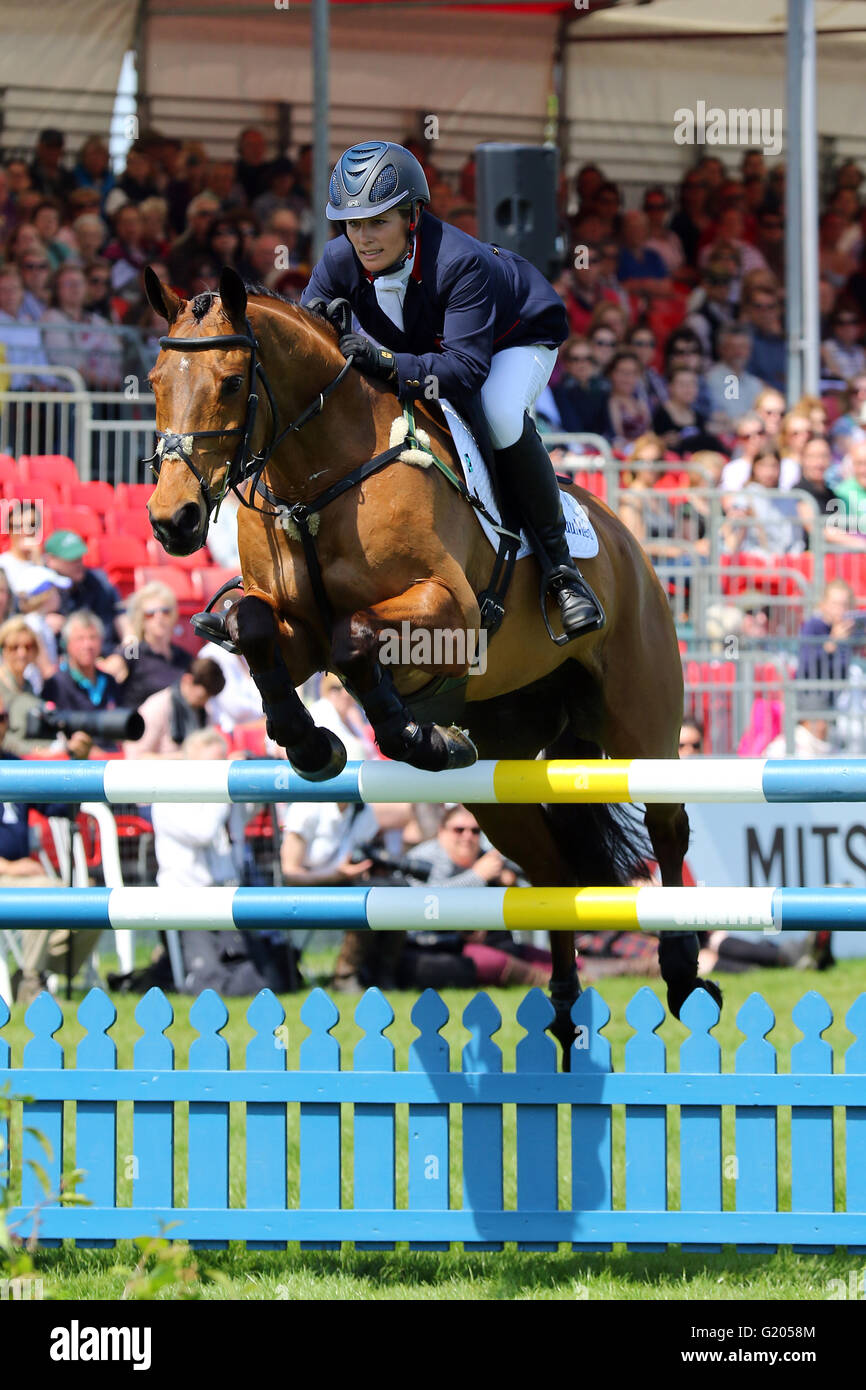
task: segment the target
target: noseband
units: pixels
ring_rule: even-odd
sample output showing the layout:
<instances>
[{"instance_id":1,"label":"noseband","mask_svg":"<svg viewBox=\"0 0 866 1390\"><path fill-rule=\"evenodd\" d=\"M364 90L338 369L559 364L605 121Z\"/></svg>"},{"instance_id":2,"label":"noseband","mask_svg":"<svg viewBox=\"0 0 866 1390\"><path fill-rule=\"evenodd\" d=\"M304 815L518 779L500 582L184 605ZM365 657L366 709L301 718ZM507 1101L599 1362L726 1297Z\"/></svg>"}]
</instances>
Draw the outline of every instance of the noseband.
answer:
<instances>
[{"instance_id":1,"label":"noseband","mask_svg":"<svg viewBox=\"0 0 866 1390\"><path fill-rule=\"evenodd\" d=\"M265 515L271 515L253 502L262 474L276 448L288 434L298 431L322 410L326 399L341 383L352 365L353 357L349 357L337 375L302 413L278 433L279 417L276 402L258 353L258 344L249 320L245 319L246 334L226 334L194 339L165 336L159 339L160 349L196 352L241 348L250 351L250 386L244 420L240 426L184 432L156 430L158 442L154 454L142 460L158 480L162 463L169 456L179 457L198 480L209 517L216 516L227 491L232 490L242 504ZM193 462L191 453L195 439L241 434L236 451L228 466L220 493L215 498L209 484ZM258 453L251 452L251 443L259 402L255 387L258 379L268 399L271 414L270 437L265 447ZM240 484L253 479L248 500L238 491Z\"/></svg>"}]
</instances>

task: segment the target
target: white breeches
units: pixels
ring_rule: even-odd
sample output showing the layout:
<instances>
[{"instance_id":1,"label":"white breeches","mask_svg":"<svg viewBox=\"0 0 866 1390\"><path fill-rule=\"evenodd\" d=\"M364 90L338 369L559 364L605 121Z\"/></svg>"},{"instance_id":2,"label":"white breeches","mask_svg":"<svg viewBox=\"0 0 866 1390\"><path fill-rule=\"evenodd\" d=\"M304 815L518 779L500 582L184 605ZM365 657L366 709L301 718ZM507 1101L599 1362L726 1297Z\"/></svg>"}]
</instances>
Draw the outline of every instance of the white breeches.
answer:
<instances>
[{"instance_id":1,"label":"white breeches","mask_svg":"<svg viewBox=\"0 0 866 1390\"><path fill-rule=\"evenodd\" d=\"M529 345L508 348L494 355L488 377L481 389L481 401L494 449L505 449L518 441L524 429L524 413L529 410L549 380L557 358L556 350L540 345Z\"/></svg>"}]
</instances>

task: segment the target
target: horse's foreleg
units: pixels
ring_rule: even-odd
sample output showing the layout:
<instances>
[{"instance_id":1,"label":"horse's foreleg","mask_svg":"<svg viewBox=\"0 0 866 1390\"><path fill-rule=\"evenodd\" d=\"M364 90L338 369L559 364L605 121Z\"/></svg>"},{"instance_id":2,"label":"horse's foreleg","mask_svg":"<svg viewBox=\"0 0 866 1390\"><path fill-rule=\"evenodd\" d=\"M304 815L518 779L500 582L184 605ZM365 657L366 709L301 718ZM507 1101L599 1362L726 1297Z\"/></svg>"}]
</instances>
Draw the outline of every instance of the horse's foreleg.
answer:
<instances>
[{"instance_id":1,"label":"horse's foreleg","mask_svg":"<svg viewBox=\"0 0 866 1390\"><path fill-rule=\"evenodd\" d=\"M268 736L285 749L292 767L302 776L313 781L325 780L338 774L346 763L346 751L339 739L328 730L318 728L294 689L314 667L311 661L305 662L307 642L301 629L282 633L272 606L251 594L233 605L226 617L227 630L248 663L254 681L262 698ZM295 670L289 670L282 648L288 637L293 655L299 664Z\"/></svg>"},{"instance_id":2,"label":"horse's foreleg","mask_svg":"<svg viewBox=\"0 0 866 1390\"><path fill-rule=\"evenodd\" d=\"M387 756L425 770L435 771L467 766L475 761L478 753L469 737L457 728L417 722L395 684L391 666L413 664L428 674L461 676L469 672L468 633L477 632L477 607L474 626L469 615L447 587L436 581L420 581L399 597L357 612L335 625L331 656L335 670L340 671L359 700L372 727L380 750Z\"/></svg>"}]
</instances>

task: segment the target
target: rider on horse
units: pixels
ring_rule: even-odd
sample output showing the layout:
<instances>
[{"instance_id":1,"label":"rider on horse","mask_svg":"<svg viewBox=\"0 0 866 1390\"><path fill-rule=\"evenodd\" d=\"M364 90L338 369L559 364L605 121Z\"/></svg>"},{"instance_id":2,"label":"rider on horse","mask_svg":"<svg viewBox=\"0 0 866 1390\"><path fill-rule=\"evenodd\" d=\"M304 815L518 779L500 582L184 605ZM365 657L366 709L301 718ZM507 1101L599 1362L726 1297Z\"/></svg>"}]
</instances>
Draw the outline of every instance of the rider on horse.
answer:
<instances>
[{"instance_id":1,"label":"rider on horse","mask_svg":"<svg viewBox=\"0 0 866 1390\"><path fill-rule=\"evenodd\" d=\"M340 158L330 179L327 219L343 223L345 235L329 242L301 301L347 299L358 321L383 347L356 333L344 333L339 348L361 372L388 385L405 402L428 394L429 384L470 417L477 398L494 447L497 481L526 529L541 564L546 589L556 597L566 638L575 638L605 625L603 609L575 566L568 549L559 490L551 461L528 411L548 381L568 328L564 305L540 272L520 255L480 241L434 217L424 206L431 199L420 162L400 144L372 142L351 147Z\"/></svg>"}]
</instances>

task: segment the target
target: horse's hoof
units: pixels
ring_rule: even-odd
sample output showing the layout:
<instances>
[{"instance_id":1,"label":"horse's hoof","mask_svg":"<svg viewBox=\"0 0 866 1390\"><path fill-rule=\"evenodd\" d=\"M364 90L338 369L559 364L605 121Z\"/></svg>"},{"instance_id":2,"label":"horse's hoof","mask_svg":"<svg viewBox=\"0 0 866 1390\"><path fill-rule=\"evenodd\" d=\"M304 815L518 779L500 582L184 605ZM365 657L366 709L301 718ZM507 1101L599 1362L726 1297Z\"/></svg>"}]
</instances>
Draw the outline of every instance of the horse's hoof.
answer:
<instances>
[{"instance_id":1,"label":"horse's hoof","mask_svg":"<svg viewBox=\"0 0 866 1390\"><path fill-rule=\"evenodd\" d=\"M299 765L289 751L289 760L294 771L305 780L316 783L329 780L339 775L345 767L347 760L347 752L341 740L331 730L321 728L316 731L327 744L329 752L325 762L312 768Z\"/></svg>"},{"instance_id":2,"label":"horse's hoof","mask_svg":"<svg viewBox=\"0 0 866 1390\"><path fill-rule=\"evenodd\" d=\"M452 725L447 730L436 724L434 727L444 742L446 750L445 770L468 767L474 764L478 758L478 750L466 732Z\"/></svg>"},{"instance_id":3,"label":"horse's hoof","mask_svg":"<svg viewBox=\"0 0 866 1390\"><path fill-rule=\"evenodd\" d=\"M420 737L416 737L404 755L404 759L419 770L438 772L471 766L478 760L477 748L467 734L453 726L446 728L433 724L420 727Z\"/></svg>"}]
</instances>

